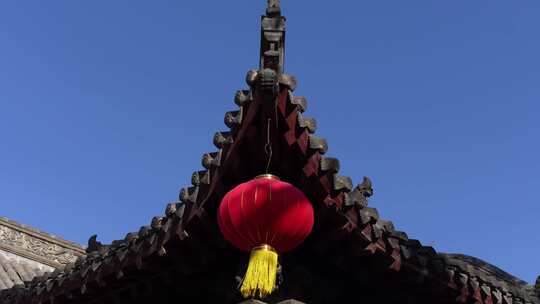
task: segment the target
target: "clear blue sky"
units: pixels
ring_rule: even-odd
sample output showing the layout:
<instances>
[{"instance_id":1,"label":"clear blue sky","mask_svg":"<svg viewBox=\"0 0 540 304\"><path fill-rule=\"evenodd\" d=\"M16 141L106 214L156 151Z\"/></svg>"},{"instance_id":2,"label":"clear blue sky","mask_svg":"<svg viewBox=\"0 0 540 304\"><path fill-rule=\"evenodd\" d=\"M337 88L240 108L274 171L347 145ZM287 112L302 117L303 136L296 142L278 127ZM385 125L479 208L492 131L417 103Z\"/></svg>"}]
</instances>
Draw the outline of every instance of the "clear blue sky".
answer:
<instances>
[{"instance_id":1,"label":"clear blue sky","mask_svg":"<svg viewBox=\"0 0 540 304\"><path fill-rule=\"evenodd\" d=\"M540 159L540 104L540 2L536 0L510 1L400 1L281 1L288 21L286 71L299 79L298 95L306 95L311 103L307 114L318 118L318 134L329 139L329 155L341 159L342 173L359 182L364 174L373 178L376 193L371 203L387 219L393 220L398 228L441 251L466 253L482 258L532 283L540 272L540 224ZM200 170L201 154L215 150L211 142L215 131L224 130L223 113L236 108L233 101L234 90L246 88L245 71L258 65L259 19L265 5L265 0L219 1L31 1L5 0L0 2L0 214L83 244L92 233L107 242L149 223L153 216L162 215L166 204L176 199L179 188L189 185L192 171Z\"/></svg>"}]
</instances>

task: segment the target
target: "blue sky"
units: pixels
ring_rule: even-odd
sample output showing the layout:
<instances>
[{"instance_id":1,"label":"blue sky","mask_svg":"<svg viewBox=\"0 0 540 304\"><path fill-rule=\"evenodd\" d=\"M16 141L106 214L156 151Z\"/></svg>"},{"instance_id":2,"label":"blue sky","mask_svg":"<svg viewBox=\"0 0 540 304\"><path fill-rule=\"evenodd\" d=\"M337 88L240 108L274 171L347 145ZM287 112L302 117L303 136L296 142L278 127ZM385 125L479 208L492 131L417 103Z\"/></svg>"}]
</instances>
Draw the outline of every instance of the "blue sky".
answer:
<instances>
[{"instance_id":1,"label":"blue sky","mask_svg":"<svg viewBox=\"0 0 540 304\"><path fill-rule=\"evenodd\" d=\"M540 130L540 42L538 38L540 2L532 0L514 1L401 1L309 1L281 1L288 20L286 72L299 77L298 95L305 95L310 102L307 114L318 119L318 134L329 139L329 155L340 158L343 172L358 183L365 174L374 180L375 194L370 204L400 229L441 251L476 255L532 283L540 273L540 226L537 222L540 212L540 144L537 136ZM247 88L244 79L246 70L258 67L259 19L266 1L67 1L26 1L8 0L0 2L0 214L83 244L96 232L102 241L111 241L148 224L153 216L162 214L167 203L176 200L179 188L189 185L192 171L199 170L202 153L213 151L212 138L215 131L224 130L223 113L236 108L233 102L234 91Z\"/></svg>"}]
</instances>

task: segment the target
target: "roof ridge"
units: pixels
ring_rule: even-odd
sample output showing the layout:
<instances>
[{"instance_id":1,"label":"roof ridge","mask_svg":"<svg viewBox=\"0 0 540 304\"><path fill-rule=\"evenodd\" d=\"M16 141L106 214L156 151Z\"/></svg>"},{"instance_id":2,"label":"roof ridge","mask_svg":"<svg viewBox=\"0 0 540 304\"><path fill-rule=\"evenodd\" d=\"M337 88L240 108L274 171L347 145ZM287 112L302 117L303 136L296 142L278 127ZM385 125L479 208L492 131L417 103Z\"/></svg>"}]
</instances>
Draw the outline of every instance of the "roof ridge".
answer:
<instances>
[{"instance_id":1,"label":"roof ridge","mask_svg":"<svg viewBox=\"0 0 540 304\"><path fill-rule=\"evenodd\" d=\"M75 242L67 240L63 238L40 229L19 222L6 217L0 216L0 225L4 225L9 227L15 230L32 235L43 240L61 245L82 253L83 253L85 247Z\"/></svg>"},{"instance_id":2,"label":"roof ridge","mask_svg":"<svg viewBox=\"0 0 540 304\"><path fill-rule=\"evenodd\" d=\"M74 261L85 254L84 248L80 245L73 242L68 241L45 232L6 218L0 216L0 250L19 257L31 260L44 265L55 268L60 268L67 263Z\"/></svg>"}]
</instances>

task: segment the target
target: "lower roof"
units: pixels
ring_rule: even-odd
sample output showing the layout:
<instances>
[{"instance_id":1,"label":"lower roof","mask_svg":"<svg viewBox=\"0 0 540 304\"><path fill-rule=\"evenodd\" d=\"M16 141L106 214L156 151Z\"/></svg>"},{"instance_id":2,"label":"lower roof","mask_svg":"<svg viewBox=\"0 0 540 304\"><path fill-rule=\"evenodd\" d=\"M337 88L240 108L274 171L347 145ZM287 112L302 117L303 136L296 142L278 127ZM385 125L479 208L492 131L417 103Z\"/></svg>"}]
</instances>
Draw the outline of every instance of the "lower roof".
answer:
<instances>
[{"instance_id":1,"label":"lower roof","mask_svg":"<svg viewBox=\"0 0 540 304\"><path fill-rule=\"evenodd\" d=\"M44 274L45 272L54 270L52 267L44 265L4 252L0 251L0 290L12 288L16 285L23 285L27 282L29 282L36 277Z\"/></svg>"}]
</instances>

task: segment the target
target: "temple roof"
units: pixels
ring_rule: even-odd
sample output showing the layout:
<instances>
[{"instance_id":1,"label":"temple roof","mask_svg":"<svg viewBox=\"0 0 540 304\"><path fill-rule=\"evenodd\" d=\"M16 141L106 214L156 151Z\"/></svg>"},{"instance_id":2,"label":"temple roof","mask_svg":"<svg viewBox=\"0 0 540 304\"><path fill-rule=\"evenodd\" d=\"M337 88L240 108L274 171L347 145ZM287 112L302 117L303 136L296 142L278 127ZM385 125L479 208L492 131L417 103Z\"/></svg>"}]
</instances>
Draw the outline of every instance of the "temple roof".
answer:
<instances>
[{"instance_id":1,"label":"temple roof","mask_svg":"<svg viewBox=\"0 0 540 304\"><path fill-rule=\"evenodd\" d=\"M76 243L70 242L50 234L6 218L0 217L0 290L11 288L16 285L22 285L47 272L51 272L63 268L66 264L75 262L77 259L85 254L84 248Z\"/></svg>"},{"instance_id":2,"label":"temple roof","mask_svg":"<svg viewBox=\"0 0 540 304\"><path fill-rule=\"evenodd\" d=\"M224 298L224 302L239 301L234 282L230 282L211 290L199 290L198 280L210 280L210 270L221 266L219 274L213 273L211 279L216 281L231 276L239 259L235 257L236 251L224 241L217 227L215 213L221 198L231 188L265 171L267 164L264 151L269 139L272 150L268 171L295 185L303 191L314 205L316 222L313 234L288 260L289 264L302 263L348 279L343 284L360 285L373 288L380 293L400 295L406 292L417 303L540 303L534 287L486 262L465 255L441 253L396 229L392 222L382 219L376 209L368 206L369 198L374 194L372 182L368 177L355 186L351 179L339 174L340 167L338 159L327 156L328 144L325 139L315 136L317 125L315 119L305 116L307 98L293 95L297 85L296 77L284 74L283 60L285 39L285 21L277 0L269 0L266 15L262 17L261 34L261 59L259 69L248 71L246 78L249 89L236 91L234 99L238 109L226 113L224 120L229 130L215 133L213 140L218 151L204 154L201 161L204 169L193 173L191 186L181 190L178 201L167 205L163 216L152 218L147 226L107 245L101 244L94 235L90 238L85 257L76 249L79 258L53 272L35 277L32 281L0 293L1 303L85 303L109 297L121 298L128 285L132 295L141 289L158 290L161 298L170 293L183 293L187 299L194 294L215 294ZM309 299L310 295L297 293Z\"/></svg>"}]
</instances>

